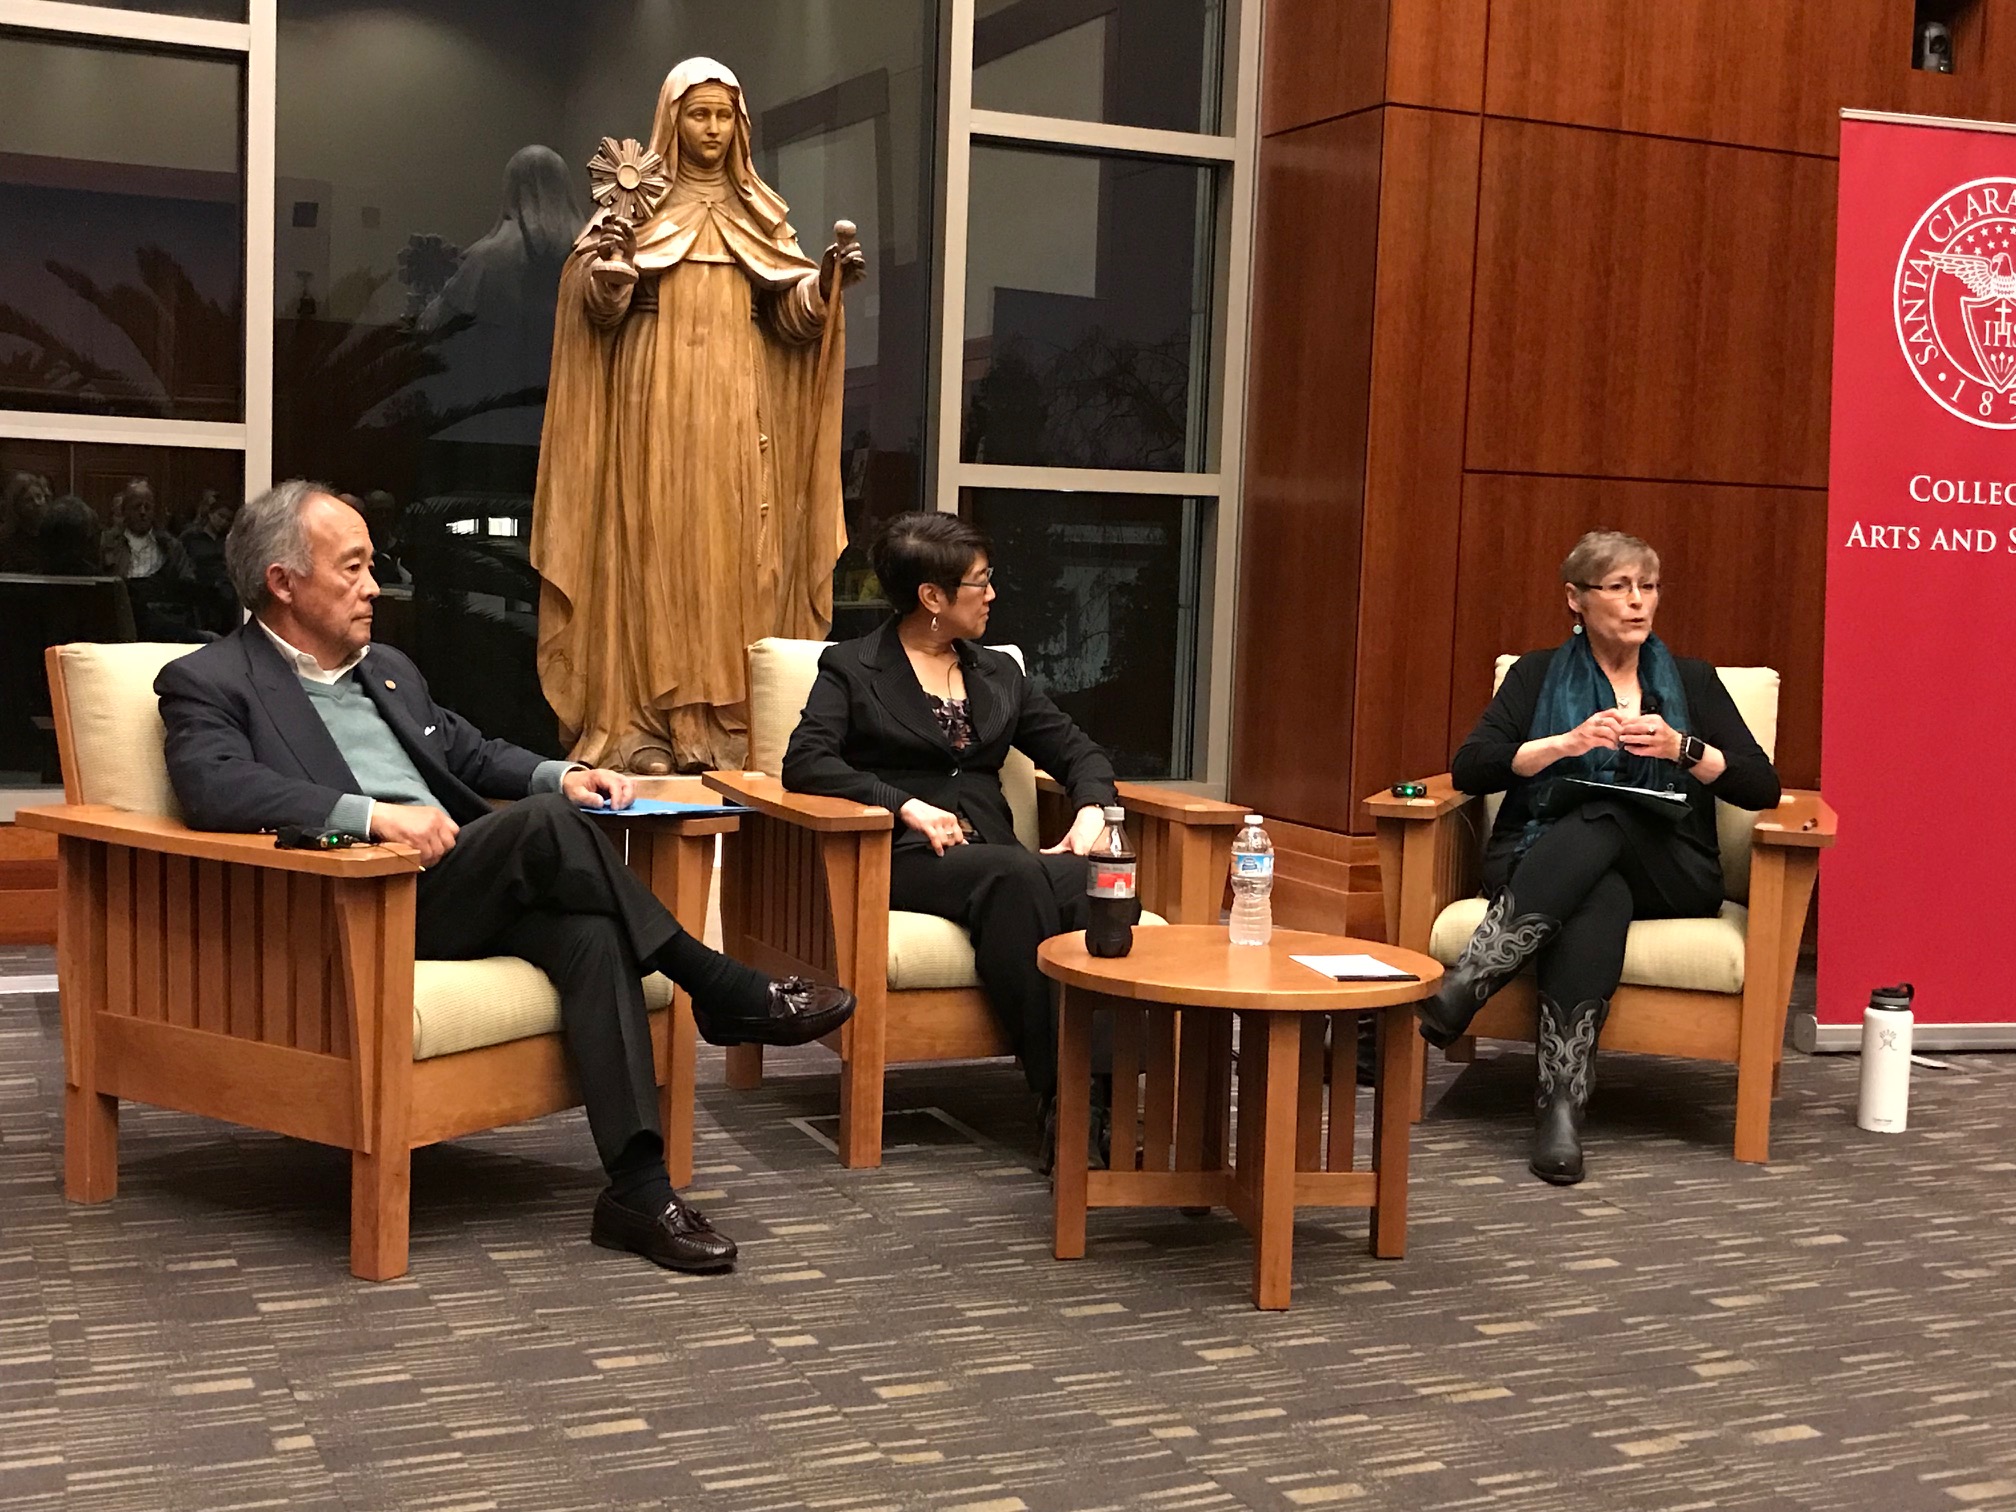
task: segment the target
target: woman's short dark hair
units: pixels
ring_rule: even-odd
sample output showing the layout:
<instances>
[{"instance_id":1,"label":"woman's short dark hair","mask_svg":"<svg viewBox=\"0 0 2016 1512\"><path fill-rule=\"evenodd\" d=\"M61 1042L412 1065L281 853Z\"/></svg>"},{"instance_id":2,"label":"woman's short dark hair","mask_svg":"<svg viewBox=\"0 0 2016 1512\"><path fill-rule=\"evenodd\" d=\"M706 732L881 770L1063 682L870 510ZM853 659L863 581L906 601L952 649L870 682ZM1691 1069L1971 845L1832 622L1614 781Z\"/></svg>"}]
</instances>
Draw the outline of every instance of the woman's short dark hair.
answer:
<instances>
[{"instance_id":1,"label":"woman's short dark hair","mask_svg":"<svg viewBox=\"0 0 2016 1512\"><path fill-rule=\"evenodd\" d=\"M941 512L909 512L889 518L869 548L869 561L888 601L898 614L908 614L919 608L919 590L928 582L953 594L977 557L991 550L986 534L959 516Z\"/></svg>"}]
</instances>

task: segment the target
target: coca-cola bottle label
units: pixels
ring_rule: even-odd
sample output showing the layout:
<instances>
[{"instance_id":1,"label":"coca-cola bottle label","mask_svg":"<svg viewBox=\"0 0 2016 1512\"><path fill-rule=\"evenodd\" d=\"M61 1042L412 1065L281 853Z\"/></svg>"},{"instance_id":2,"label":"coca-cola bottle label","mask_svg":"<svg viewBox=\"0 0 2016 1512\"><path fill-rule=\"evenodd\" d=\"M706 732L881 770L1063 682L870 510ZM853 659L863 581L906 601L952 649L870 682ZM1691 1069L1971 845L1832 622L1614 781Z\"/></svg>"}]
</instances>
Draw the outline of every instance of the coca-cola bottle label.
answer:
<instances>
[{"instance_id":1,"label":"coca-cola bottle label","mask_svg":"<svg viewBox=\"0 0 2016 1512\"><path fill-rule=\"evenodd\" d=\"M1088 896L1113 899L1132 899L1137 896L1136 885L1137 862L1094 858L1088 888Z\"/></svg>"}]
</instances>

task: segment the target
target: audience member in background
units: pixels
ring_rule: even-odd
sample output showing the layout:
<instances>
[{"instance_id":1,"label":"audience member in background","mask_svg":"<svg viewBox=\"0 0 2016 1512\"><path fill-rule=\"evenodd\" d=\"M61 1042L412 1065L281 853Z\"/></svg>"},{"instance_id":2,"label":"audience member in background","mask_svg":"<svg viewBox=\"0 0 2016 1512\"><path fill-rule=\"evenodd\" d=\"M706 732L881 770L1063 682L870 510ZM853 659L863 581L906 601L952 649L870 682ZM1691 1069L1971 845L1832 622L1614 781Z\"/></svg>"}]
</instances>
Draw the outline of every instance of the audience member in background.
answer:
<instances>
[{"instance_id":1,"label":"audience member in background","mask_svg":"<svg viewBox=\"0 0 2016 1512\"><path fill-rule=\"evenodd\" d=\"M1433 997L1416 1006L1426 1039L1444 1047L1462 1035L1488 998L1530 963L1537 968L1539 998L1537 1122L1530 1162L1533 1173L1558 1186L1579 1182L1585 1172L1580 1137L1599 1034L1621 977L1627 928L1636 919L1713 917L1726 896L1715 827L1717 798L1747 811L1776 806L1780 779L1709 662L1675 657L1651 631L1661 592L1659 556L1648 543L1618 531L1593 531L1581 538L1560 569L1573 631L1560 647L1526 653L1508 671L1499 692L1453 760L1453 783L1468 794L1506 793L1483 856L1483 883L1492 901L1479 927ZM1686 803L1603 793L1569 779L1678 792Z\"/></svg>"},{"instance_id":2,"label":"audience member in background","mask_svg":"<svg viewBox=\"0 0 2016 1512\"><path fill-rule=\"evenodd\" d=\"M119 490L112 503L112 527L103 533L100 552L105 569L113 575L130 580L158 577L187 578L189 568L180 544L161 523L159 508L152 486L143 478L133 478Z\"/></svg>"},{"instance_id":3,"label":"audience member in background","mask_svg":"<svg viewBox=\"0 0 2016 1512\"><path fill-rule=\"evenodd\" d=\"M0 488L0 572L34 574L42 571L39 539L50 500L50 485L46 478L23 470L8 474Z\"/></svg>"},{"instance_id":4,"label":"audience member in background","mask_svg":"<svg viewBox=\"0 0 2016 1512\"><path fill-rule=\"evenodd\" d=\"M799 1044L839 1028L855 1009L852 994L794 979L778 981L710 949L685 931L619 857L604 830L581 809L628 806L634 791L627 775L552 760L494 738L433 701L418 668L399 651L372 641L371 541L360 516L316 484L293 480L244 505L226 543L234 588L253 616L227 637L166 665L157 678L169 776L191 825L247 833L294 825L332 828L413 847L421 866L413 922L415 952L424 960L516 955L543 969L559 992L563 1030L609 1185L595 1204L590 1240L680 1271L720 1271L732 1266L737 1248L673 1191L665 1162L643 978L657 970L688 991L700 1033L714 1043ZM494 810L488 799L521 800Z\"/></svg>"},{"instance_id":5,"label":"audience member in background","mask_svg":"<svg viewBox=\"0 0 2016 1512\"><path fill-rule=\"evenodd\" d=\"M179 539L198 598L197 610L203 628L223 633L229 631L238 621L237 597L231 588L225 558L225 542L236 506L214 489L204 489L198 498L194 519Z\"/></svg>"},{"instance_id":6,"label":"audience member in background","mask_svg":"<svg viewBox=\"0 0 2016 1512\"><path fill-rule=\"evenodd\" d=\"M199 628L189 565L180 542L162 523L160 507L150 482L135 477L119 490L112 505L113 525L102 536L101 553L105 571L126 580L138 637L143 641L178 642L209 639L213 633Z\"/></svg>"},{"instance_id":7,"label":"audience member in background","mask_svg":"<svg viewBox=\"0 0 2016 1512\"><path fill-rule=\"evenodd\" d=\"M104 570L100 555L101 526L98 516L88 503L76 495L64 495L54 500L45 511L39 536L39 571L52 576L103 576Z\"/></svg>"},{"instance_id":8,"label":"audience member in background","mask_svg":"<svg viewBox=\"0 0 2016 1512\"><path fill-rule=\"evenodd\" d=\"M384 489L368 491L363 498L361 510L374 545L372 571L381 586L411 584L410 575L398 558L398 505L393 495Z\"/></svg>"},{"instance_id":9,"label":"audience member in background","mask_svg":"<svg viewBox=\"0 0 2016 1512\"><path fill-rule=\"evenodd\" d=\"M949 918L971 934L977 974L1036 1094L1044 1168L1054 1154L1057 1054L1051 986L1038 967L1035 950L1044 938L1086 927L1087 854L1105 831L1101 806L1118 802L1114 773L1106 754L1032 684L1013 656L980 645L995 597L987 536L955 515L904 513L889 520L870 548L870 561L896 615L870 635L829 647L783 761L782 780L787 789L882 806L900 817L890 860L890 906ZM1023 751L1064 786L1077 813L1069 832L1039 855L1020 844L999 776L1011 747ZM1110 1080L1107 1075L1094 1111L1092 1136L1109 1135Z\"/></svg>"}]
</instances>

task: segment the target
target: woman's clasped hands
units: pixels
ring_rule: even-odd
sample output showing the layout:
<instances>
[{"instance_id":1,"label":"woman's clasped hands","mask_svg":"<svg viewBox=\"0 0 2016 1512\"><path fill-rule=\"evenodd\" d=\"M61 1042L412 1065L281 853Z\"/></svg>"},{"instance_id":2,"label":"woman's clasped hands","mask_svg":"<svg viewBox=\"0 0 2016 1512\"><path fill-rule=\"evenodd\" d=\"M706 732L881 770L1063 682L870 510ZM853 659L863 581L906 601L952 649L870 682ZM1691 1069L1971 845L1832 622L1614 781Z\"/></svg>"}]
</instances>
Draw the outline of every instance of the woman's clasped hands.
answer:
<instances>
[{"instance_id":1,"label":"woman's clasped hands","mask_svg":"<svg viewBox=\"0 0 2016 1512\"><path fill-rule=\"evenodd\" d=\"M1672 760L1680 755L1681 735L1658 714L1650 713L1628 718L1615 709L1600 709L1579 725L1560 737L1565 757L1579 756L1595 749L1621 749L1636 755Z\"/></svg>"}]
</instances>

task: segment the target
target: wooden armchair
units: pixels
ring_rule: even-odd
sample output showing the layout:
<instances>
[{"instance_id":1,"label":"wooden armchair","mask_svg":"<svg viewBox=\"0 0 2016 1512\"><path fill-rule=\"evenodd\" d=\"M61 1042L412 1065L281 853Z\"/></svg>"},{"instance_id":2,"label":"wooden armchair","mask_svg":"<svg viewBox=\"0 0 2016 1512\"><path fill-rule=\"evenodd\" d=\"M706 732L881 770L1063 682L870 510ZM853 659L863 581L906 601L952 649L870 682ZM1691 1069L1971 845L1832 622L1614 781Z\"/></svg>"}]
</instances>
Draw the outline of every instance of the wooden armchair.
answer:
<instances>
[{"instance_id":1,"label":"wooden armchair","mask_svg":"<svg viewBox=\"0 0 2016 1512\"><path fill-rule=\"evenodd\" d=\"M389 1280L407 1271L411 1149L562 1110L581 1102L563 1047L558 997L542 972L516 957L451 963L413 959L417 862L407 849L370 846L327 852L277 849L271 836L192 832L177 819L152 682L160 667L192 646L147 644L54 646L46 656L67 803L19 811L18 823L58 835L59 971L65 1063L65 1185L71 1201L100 1203L116 1195L119 1100L137 1100L351 1150L351 1272L364 1279ZM735 820L638 821L628 833L631 864L696 933L703 926L713 834L732 829ZM675 1183L691 1180L694 1034L689 1004L656 975L646 981L669 1161Z\"/></svg>"},{"instance_id":2,"label":"wooden armchair","mask_svg":"<svg viewBox=\"0 0 2016 1512\"><path fill-rule=\"evenodd\" d=\"M762 970L840 983L856 994L859 1004L852 1021L827 1042L841 1057L839 1158L850 1168L880 1165L884 1069L893 1063L992 1058L1011 1052L979 986L967 933L948 920L888 908L892 814L882 807L787 792L775 774L814 680L824 643L771 638L749 648L749 771L707 773L707 785L756 811L724 845L722 883L723 943L730 954ZM1236 806L1172 790L1123 782L1119 789L1139 855L1144 922L1216 923L1228 871L1230 845L1244 814ZM1026 757L1015 752L1001 776L1022 843L1037 848L1039 775ZM761 1085L761 1046L728 1050L728 1082L739 1089Z\"/></svg>"},{"instance_id":3,"label":"wooden armchair","mask_svg":"<svg viewBox=\"0 0 2016 1512\"><path fill-rule=\"evenodd\" d=\"M1760 1164L1768 1159L1771 1101L1777 1089L1787 1006L1821 850L1835 843L1836 817L1817 792L1786 792L1778 810L1756 815L1718 804L1718 835L1728 900L1714 919L1639 921L1629 929L1623 977L1599 1042L1605 1048L1735 1064L1738 1071L1734 1158ZM1404 799L1381 793L1366 800L1377 830L1388 940L1453 964L1486 910L1477 892L1482 843L1497 813L1497 797L1477 800L1456 790L1446 774L1428 780L1426 798ZM1534 1041L1538 998L1530 973L1502 989L1477 1016L1470 1034L1447 1051L1450 1060L1469 1060L1476 1038ZM1775 748L1779 678L1770 668L1724 668L1719 671L1746 722L1768 754ZM1498 682L1516 658L1498 659Z\"/></svg>"}]
</instances>

